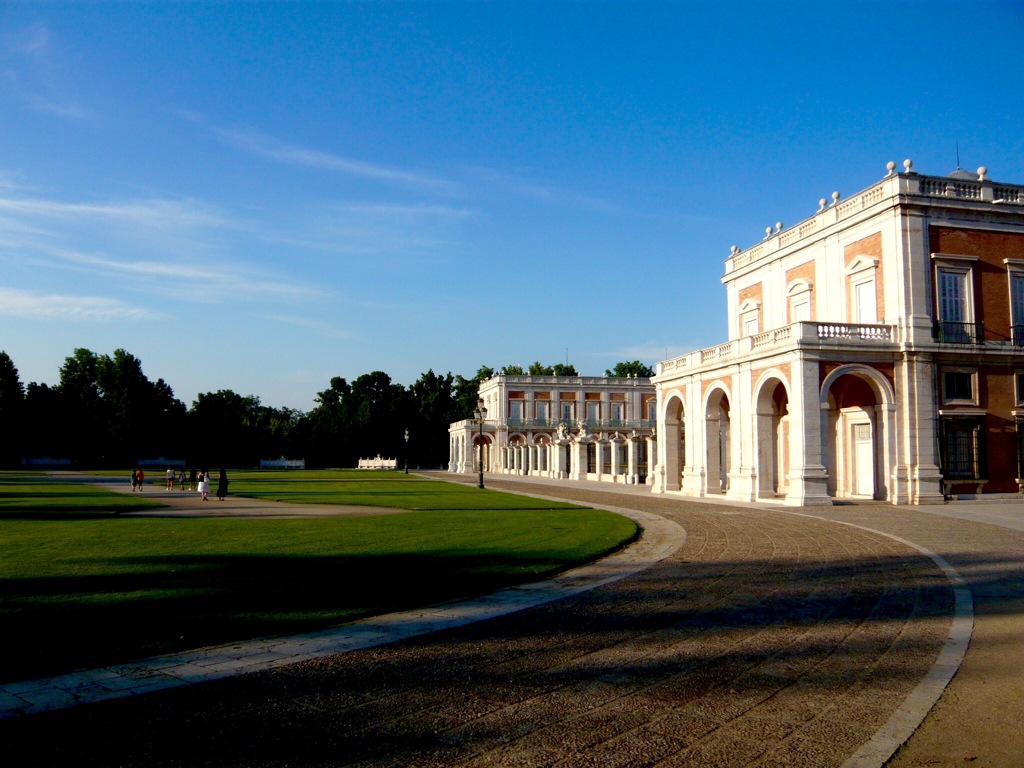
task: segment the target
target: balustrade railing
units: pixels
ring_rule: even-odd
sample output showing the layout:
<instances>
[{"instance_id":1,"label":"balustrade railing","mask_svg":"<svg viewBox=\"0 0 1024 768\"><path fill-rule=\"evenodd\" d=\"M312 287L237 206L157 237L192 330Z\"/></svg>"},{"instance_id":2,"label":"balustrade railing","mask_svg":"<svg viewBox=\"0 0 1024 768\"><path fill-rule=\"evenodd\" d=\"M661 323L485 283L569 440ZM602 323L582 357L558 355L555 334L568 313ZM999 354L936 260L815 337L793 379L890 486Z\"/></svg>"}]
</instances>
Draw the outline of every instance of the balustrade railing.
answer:
<instances>
[{"instance_id":1,"label":"balustrade railing","mask_svg":"<svg viewBox=\"0 0 1024 768\"><path fill-rule=\"evenodd\" d=\"M794 245L804 238L871 207L889 197L899 194L907 194L956 199L971 202L989 201L1010 204L1024 204L1024 187L993 183L989 180L954 179L909 173L905 174L890 174L868 189L840 202L838 196L831 205L825 205L813 215L794 226L773 232L764 240L745 250L736 250L727 261L727 272L747 266L781 249Z\"/></svg>"},{"instance_id":2,"label":"balustrade railing","mask_svg":"<svg viewBox=\"0 0 1024 768\"><path fill-rule=\"evenodd\" d=\"M887 342L892 340L892 327L887 325L819 323L817 327L817 334L819 339L838 339L847 340L882 341Z\"/></svg>"},{"instance_id":3,"label":"balustrade railing","mask_svg":"<svg viewBox=\"0 0 1024 768\"><path fill-rule=\"evenodd\" d=\"M586 419L585 423L589 431L612 431L649 430L656 425L656 421L644 419ZM578 420L561 421L552 419L509 418L504 420L490 421L486 423L501 425L513 430L536 429L554 429L563 423L572 431L578 430ZM468 423L476 424L470 419Z\"/></svg>"}]
</instances>

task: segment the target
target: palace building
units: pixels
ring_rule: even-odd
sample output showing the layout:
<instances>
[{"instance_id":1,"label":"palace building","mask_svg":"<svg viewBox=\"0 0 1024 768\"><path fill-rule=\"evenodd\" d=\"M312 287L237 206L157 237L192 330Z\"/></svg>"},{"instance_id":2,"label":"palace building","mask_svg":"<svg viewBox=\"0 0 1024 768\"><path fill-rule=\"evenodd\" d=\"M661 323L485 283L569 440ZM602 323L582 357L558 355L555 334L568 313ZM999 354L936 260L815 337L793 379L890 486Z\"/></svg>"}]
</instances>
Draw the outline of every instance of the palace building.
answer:
<instances>
[{"instance_id":1,"label":"palace building","mask_svg":"<svg viewBox=\"0 0 1024 768\"><path fill-rule=\"evenodd\" d=\"M479 398L486 411L484 417L454 423L449 427L451 472L471 474L483 467L486 472L561 479L589 480L630 484L653 483L653 477L648 470L649 457L654 456L653 439L656 397L654 385L646 378L509 375L502 372L481 383Z\"/></svg>"},{"instance_id":2,"label":"palace building","mask_svg":"<svg viewBox=\"0 0 1024 768\"><path fill-rule=\"evenodd\" d=\"M698 497L713 495L744 501L775 499L790 505L829 503L834 499L872 499L915 504L940 503L948 496L1019 494L1024 478L1024 187L991 181L985 168L938 177L918 174L909 159L899 174L893 162L880 182L843 201L836 192L809 218L792 227L768 227L761 243L745 250L734 247L725 265L729 341L659 363L653 380L657 393L657 454L652 490Z\"/></svg>"},{"instance_id":3,"label":"palace building","mask_svg":"<svg viewBox=\"0 0 1024 768\"><path fill-rule=\"evenodd\" d=\"M1024 187L991 181L985 168L942 176L920 175L908 159L900 173L892 162L880 182L843 201L837 191L811 216L793 227L769 226L761 243L742 251L734 246L724 265L729 341L659 363L653 379L495 375L479 387L486 415L450 425L450 472L485 472L650 485L654 493L753 501L772 500L789 505L831 504L834 499L875 499L897 504L939 504L949 497L1020 495L1024 490Z\"/></svg>"}]
</instances>

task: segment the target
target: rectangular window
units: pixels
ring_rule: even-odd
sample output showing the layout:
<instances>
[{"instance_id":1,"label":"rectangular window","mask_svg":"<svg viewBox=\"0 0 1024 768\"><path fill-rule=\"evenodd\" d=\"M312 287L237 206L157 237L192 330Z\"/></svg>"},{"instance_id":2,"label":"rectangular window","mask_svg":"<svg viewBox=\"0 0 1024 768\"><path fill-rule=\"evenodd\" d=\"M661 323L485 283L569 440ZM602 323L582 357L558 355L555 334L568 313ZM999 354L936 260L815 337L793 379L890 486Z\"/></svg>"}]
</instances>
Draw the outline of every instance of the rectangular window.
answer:
<instances>
[{"instance_id":1,"label":"rectangular window","mask_svg":"<svg viewBox=\"0 0 1024 768\"><path fill-rule=\"evenodd\" d=\"M987 479L984 432L984 422L982 418L955 418L943 418L940 422L940 450L941 470L945 481L975 481Z\"/></svg>"},{"instance_id":2,"label":"rectangular window","mask_svg":"<svg viewBox=\"0 0 1024 768\"><path fill-rule=\"evenodd\" d=\"M810 304L809 300L801 300L793 303L791 310L791 321L794 322L810 321Z\"/></svg>"},{"instance_id":3,"label":"rectangular window","mask_svg":"<svg viewBox=\"0 0 1024 768\"><path fill-rule=\"evenodd\" d=\"M523 405L522 401L511 401L509 404L509 420L510 424L517 424L521 423L523 416Z\"/></svg>"},{"instance_id":4,"label":"rectangular window","mask_svg":"<svg viewBox=\"0 0 1024 768\"><path fill-rule=\"evenodd\" d=\"M1015 346L1024 346L1024 274L1018 273L1010 273L1012 327L1012 339Z\"/></svg>"},{"instance_id":5,"label":"rectangular window","mask_svg":"<svg viewBox=\"0 0 1024 768\"><path fill-rule=\"evenodd\" d=\"M546 401L536 401L536 419L538 423L538 426L545 426L549 417L549 403Z\"/></svg>"},{"instance_id":6,"label":"rectangular window","mask_svg":"<svg viewBox=\"0 0 1024 768\"><path fill-rule=\"evenodd\" d=\"M1016 388L1016 404L1019 406L1024 405L1024 373L1018 373L1014 376Z\"/></svg>"},{"instance_id":7,"label":"rectangular window","mask_svg":"<svg viewBox=\"0 0 1024 768\"><path fill-rule=\"evenodd\" d=\"M948 343L977 344L982 343L982 333L980 325L974 323L970 289L970 270L941 267L936 271L939 333L939 340Z\"/></svg>"},{"instance_id":8,"label":"rectangular window","mask_svg":"<svg viewBox=\"0 0 1024 768\"><path fill-rule=\"evenodd\" d=\"M855 323L872 324L877 323L876 295L875 284L874 279L860 283L854 284L855 319Z\"/></svg>"},{"instance_id":9,"label":"rectangular window","mask_svg":"<svg viewBox=\"0 0 1024 768\"><path fill-rule=\"evenodd\" d=\"M1016 417L1016 434L1017 456L1017 480L1019 484L1024 480L1024 418Z\"/></svg>"},{"instance_id":10,"label":"rectangular window","mask_svg":"<svg viewBox=\"0 0 1024 768\"><path fill-rule=\"evenodd\" d=\"M1024 478L1024 418L1018 417L1016 421L1017 465L1017 479L1019 484Z\"/></svg>"},{"instance_id":11,"label":"rectangular window","mask_svg":"<svg viewBox=\"0 0 1024 768\"><path fill-rule=\"evenodd\" d=\"M973 382L973 373L965 371L943 371L943 397L944 401L974 401Z\"/></svg>"},{"instance_id":12,"label":"rectangular window","mask_svg":"<svg viewBox=\"0 0 1024 768\"><path fill-rule=\"evenodd\" d=\"M939 307L940 320L944 322L957 323L964 323L968 321L967 310L966 283L966 274L962 272L940 269L938 273Z\"/></svg>"},{"instance_id":13,"label":"rectangular window","mask_svg":"<svg viewBox=\"0 0 1024 768\"><path fill-rule=\"evenodd\" d=\"M759 326L758 317L756 313L746 316L744 323L744 335L749 336L757 334L759 331Z\"/></svg>"},{"instance_id":14,"label":"rectangular window","mask_svg":"<svg viewBox=\"0 0 1024 768\"><path fill-rule=\"evenodd\" d=\"M563 402L561 408L562 408L561 415L562 421L571 424L574 418L573 404L569 402Z\"/></svg>"},{"instance_id":15,"label":"rectangular window","mask_svg":"<svg viewBox=\"0 0 1024 768\"><path fill-rule=\"evenodd\" d=\"M615 426L620 425L624 420L624 405L621 403L612 403L611 408L611 418Z\"/></svg>"},{"instance_id":16,"label":"rectangular window","mask_svg":"<svg viewBox=\"0 0 1024 768\"><path fill-rule=\"evenodd\" d=\"M587 423L593 425L598 423L600 419L600 403L588 402L587 405Z\"/></svg>"}]
</instances>

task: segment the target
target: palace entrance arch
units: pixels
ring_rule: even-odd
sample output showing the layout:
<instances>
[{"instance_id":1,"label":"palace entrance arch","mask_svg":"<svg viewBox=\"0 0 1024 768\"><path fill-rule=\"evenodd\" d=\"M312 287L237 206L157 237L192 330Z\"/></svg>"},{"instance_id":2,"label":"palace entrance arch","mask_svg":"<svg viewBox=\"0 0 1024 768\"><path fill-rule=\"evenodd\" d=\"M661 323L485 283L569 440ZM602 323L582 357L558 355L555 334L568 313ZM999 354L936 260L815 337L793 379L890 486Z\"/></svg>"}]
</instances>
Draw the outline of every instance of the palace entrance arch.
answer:
<instances>
[{"instance_id":1,"label":"palace entrance arch","mask_svg":"<svg viewBox=\"0 0 1024 768\"><path fill-rule=\"evenodd\" d=\"M866 365L844 365L832 371L822 383L820 399L822 410L822 445L827 449L828 495L838 498L889 499L889 484L895 447L895 398L892 386L882 373Z\"/></svg>"}]
</instances>

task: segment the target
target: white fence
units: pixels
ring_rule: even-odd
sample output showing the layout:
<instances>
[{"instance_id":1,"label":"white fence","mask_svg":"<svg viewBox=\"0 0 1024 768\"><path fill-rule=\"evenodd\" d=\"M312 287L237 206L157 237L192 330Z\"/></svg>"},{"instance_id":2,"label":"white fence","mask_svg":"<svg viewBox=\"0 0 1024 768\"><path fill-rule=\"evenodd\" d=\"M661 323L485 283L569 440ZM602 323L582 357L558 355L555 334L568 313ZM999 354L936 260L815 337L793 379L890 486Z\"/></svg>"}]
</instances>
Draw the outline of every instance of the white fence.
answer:
<instances>
[{"instance_id":1,"label":"white fence","mask_svg":"<svg viewBox=\"0 0 1024 768\"><path fill-rule=\"evenodd\" d=\"M370 459L359 458L358 463L358 469L397 469L397 458L384 459L379 455L374 458Z\"/></svg>"},{"instance_id":2,"label":"white fence","mask_svg":"<svg viewBox=\"0 0 1024 768\"><path fill-rule=\"evenodd\" d=\"M260 469L270 468L275 469L305 469L305 459L288 459L281 457L276 459L260 459Z\"/></svg>"}]
</instances>

